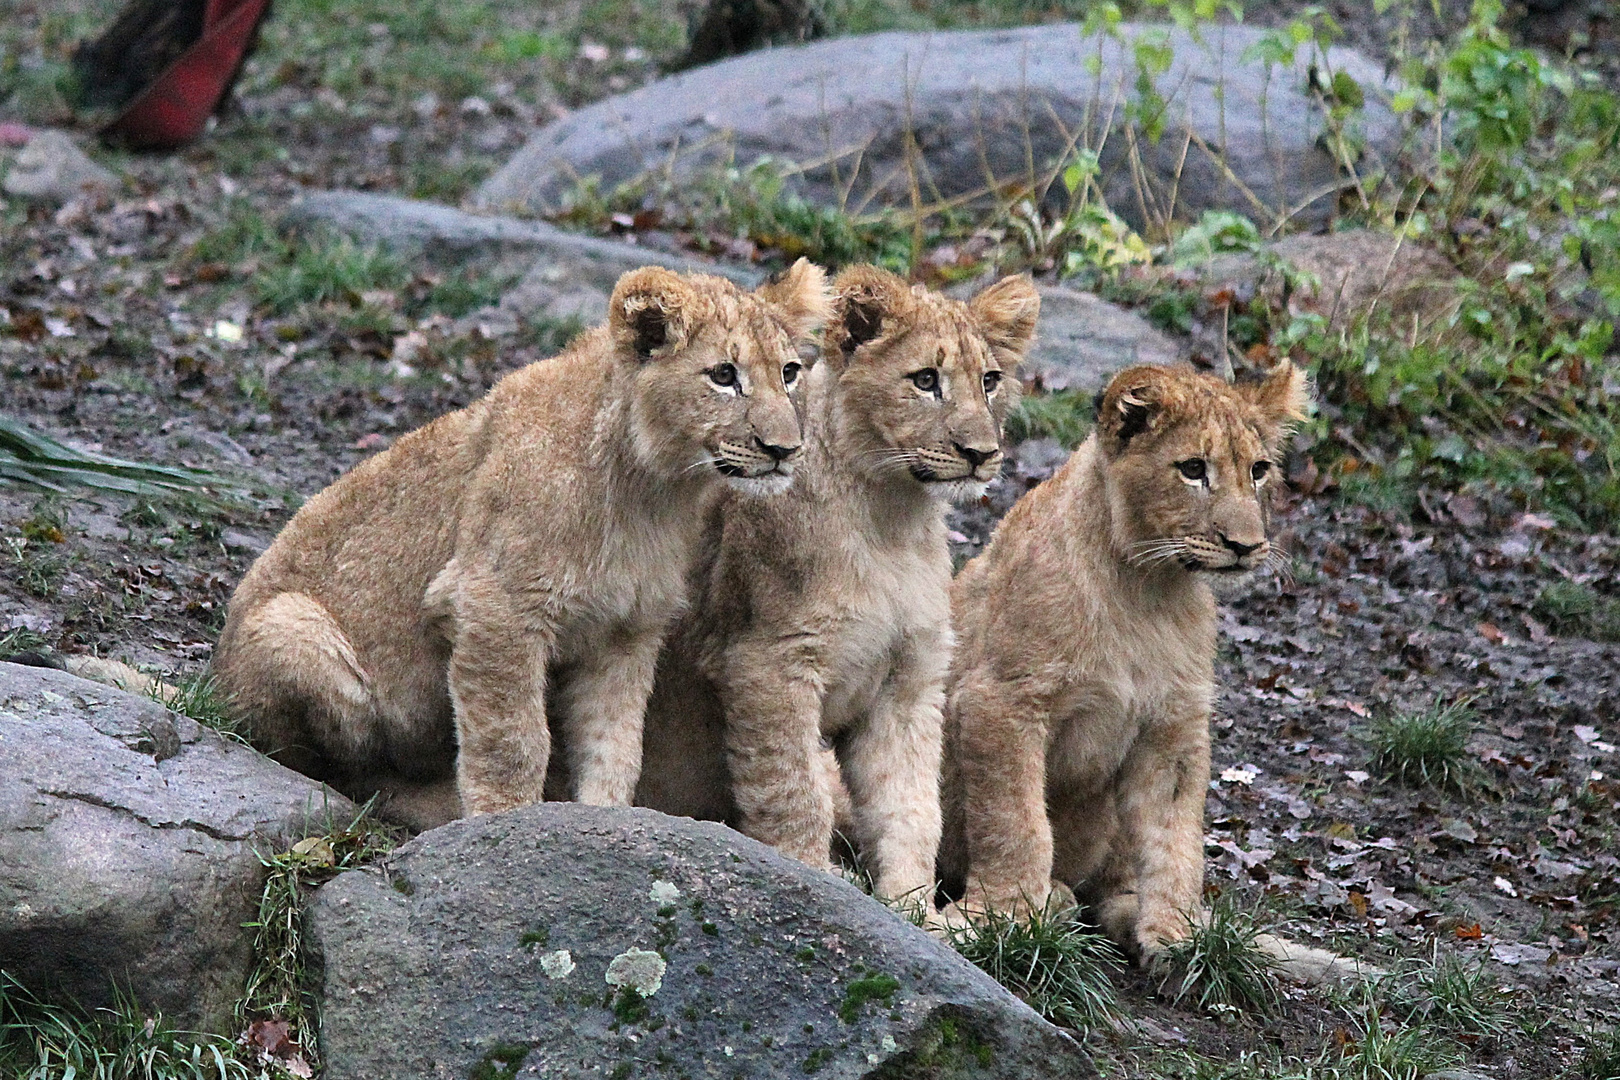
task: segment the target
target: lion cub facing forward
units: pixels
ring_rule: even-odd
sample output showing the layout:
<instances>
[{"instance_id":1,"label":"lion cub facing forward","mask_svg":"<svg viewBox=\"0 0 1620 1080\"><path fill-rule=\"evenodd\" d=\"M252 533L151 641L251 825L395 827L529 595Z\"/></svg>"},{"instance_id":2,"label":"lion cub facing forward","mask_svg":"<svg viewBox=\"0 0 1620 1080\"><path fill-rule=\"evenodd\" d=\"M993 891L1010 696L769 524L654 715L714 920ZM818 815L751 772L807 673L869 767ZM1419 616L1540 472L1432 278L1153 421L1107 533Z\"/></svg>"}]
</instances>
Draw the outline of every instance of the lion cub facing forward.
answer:
<instances>
[{"instance_id":1,"label":"lion cub facing forward","mask_svg":"<svg viewBox=\"0 0 1620 1080\"><path fill-rule=\"evenodd\" d=\"M965 911L1039 909L1054 878L1094 905L1105 932L1138 957L1185 936L1200 905L1216 614L1208 577L1252 571L1269 559L1267 500L1285 437L1306 406L1306 377L1287 362L1259 384L1232 386L1188 368L1134 367L1115 376L1102 397L1096 431L1055 475L1013 507L984 553L965 567L952 588L959 645L951 668L947 702L946 835L941 869L948 886L965 878Z\"/></svg>"},{"instance_id":2,"label":"lion cub facing forward","mask_svg":"<svg viewBox=\"0 0 1620 1080\"><path fill-rule=\"evenodd\" d=\"M801 260L781 281L747 294L723 279L645 268L621 277L610 302L608 323L582 336L561 355L514 371L478 402L406 436L310 500L245 576L233 598L213 667L261 744L285 763L362 798L377 790L395 798L392 816L421 826L455 814L457 805L424 801L454 773L463 812L492 812L541 800L550 751L547 699L568 736L575 798L599 804L629 803L640 770L642 717L665 627L684 599L686 571L702 527L704 502L727 482L748 492L786 487L800 442L798 345L826 316L828 299L823 271Z\"/></svg>"},{"instance_id":3,"label":"lion cub facing forward","mask_svg":"<svg viewBox=\"0 0 1620 1080\"><path fill-rule=\"evenodd\" d=\"M1026 278L1007 278L962 304L871 267L854 267L838 275L823 358L809 378L804 457L791 490L772 500L726 497L717 506L694 579L693 606L670 635L647 716L647 763L636 801L666 812L732 820L741 830L813 866L828 868L840 771L851 801L856 843L882 896L931 898L940 825L938 785L944 676L951 645L948 592L951 571L944 522L947 500L975 497L1001 468L1000 425L1018 389L1012 374L1032 339L1040 298Z\"/></svg>"}]
</instances>

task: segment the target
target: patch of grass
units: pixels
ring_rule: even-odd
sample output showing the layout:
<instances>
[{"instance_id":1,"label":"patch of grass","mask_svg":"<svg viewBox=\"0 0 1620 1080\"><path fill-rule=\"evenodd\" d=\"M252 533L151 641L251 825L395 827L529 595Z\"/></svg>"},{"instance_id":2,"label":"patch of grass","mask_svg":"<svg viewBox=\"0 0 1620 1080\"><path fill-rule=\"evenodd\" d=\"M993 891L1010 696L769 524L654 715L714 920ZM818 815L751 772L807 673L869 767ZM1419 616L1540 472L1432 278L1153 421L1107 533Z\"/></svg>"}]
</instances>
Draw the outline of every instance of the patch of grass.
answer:
<instances>
[{"instance_id":1,"label":"patch of grass","mask_svg":"<svg viewBox=\"0 0 1620 1080\"><path fill-rule=\"evenodd\" d=\"M404 186L409 197L441 202L453 205L460 202L492 172L492 165L486 161L468 160L452 162L431 158L424 158L409 164Z\"/></svg>"},{"instance_id":2,"label":"patch of grass","mask_svg":"<svg viewBox=\"0 0 1620 1080\"><path fill-rule=\"evenodd\" d=\"M23 627L17 627L0 632L0 659L22 653L40 653L49 650L49 641L43 635Z\"/></svg>"},{"instance_id":3,"label":"patch of grass","mask_svg":"<svg viewBox=\"0 0 1620 1080\"><path fill-rule=\"evenodd\" d=\"M171 683L174 692L164 704L169 708L234 741L247 745L246 730L241 720L232 713L230 696L223 688L216 677L206 671L179 677ZM161 701L159 686L155 683L150 687L154 697Z\"/></svg>"},{"instance_id":4,"label":"patch of grass","mask_svg":"<svg viewBox=\"0 0 1620 1080\"><path fill-rule=\"evenodd\" d=\"M1454 1044L1422 1025L1385 1027L1375 993L1371 988L1365 988L1358 1008L1355 1029L1342 1049L1340 1058L1324 1069L1321 1075L1332 1080L1418 1080L1443 1067L1457 1063L1461 1055Z\"/></svg>"},{"instance_id":5,"label":"patch of grass","mask_svg":"<svg viewBox=\"0 0 1620 1080\"><path fill-rule=\"evenodd\" d=\"M28 594L40 599L50 598L54 593L69 564L69 557L53 550L46 543L32 543L22 536L2 538L5 548L10 552L15 569L16 580Z\"/></svg>"},{"instance_id":6,"label":"patch of grass","mask_svg":"<svg viewBox=\"0 0 1620 1080\"><path fill-rule=\"evenodd\" d=\"M254 1018L288 1020L292 1037L316 1067L315 999L305 970L303 908L312 889L344 871L356 868L387 853L400 841L400 835L372 817L369 803L352 822L341 824L329 816L323 832L307 836L284 851L259 856L268 872L255 919L244 926L254 931L254 967L237 1007L237 1026L244 1029Z\"/></svg>"},{"instance_id":7,"label":"patch of grass","mask_svg":"<svg viewBox=\"0 0 1620 1080\"><path fill-rule=\"evenodd\" d=\"M1561 634L1583 636L1597 641L1620 642L1620 600L1602 595L1584 584L1566 580L1552 583L1542 590L1534 604L1534 613L1546 620L1554 631Z\"/></svg>"},{"instance_id":8,"label":"patch of grass","mask_svg":"<svg viewBox=\"0 0 1620 1080\"><path fill-rule=\"evenodd\" d=\"M1052 438L1065 448L1074 449L1088 436L1092 424L1093 404L1091 396L1077 390L1063 390L1046 393L1024 395L1008 415L1004 425L1007 442L1014 443L1036 438Z\"/></svg>"},{"instance_id":9,"label":"patch of grass","mask_svg":"<svg viewBox=\"0 0 1620 1080\"><path fill-rule=\"evenodd\" d=\"M1437 955L1409 965L1383 980L1378 989L1387 995L1394 1010L1413 1023L1453 1035L1477 1039L1498 1037L1509 1029L1508 1009L1512 994L1489 977L1483 959L1470 965L1457 957Z\"/></svg>"},{"instance_id":10,"label":"patch of grass","mask_svg":"<svg viewBox=\"0 0 1620 1080\"><path fill-rule=\"evenodd\" d=\"M1169 947L1166 958L1173 974L1166 981L1175 983L1174 999L1178 1002L1191 997L1202 1010L1218 1011L1233 1009L1270 1013L1282 1001L1273 959L1256 947L1255 940L1263 931L1252 912L1239 907L1229 895L1223 894L1213 899L1202 922L1195 922L1188 938Z\"/></svg>"},{"instance_id":11,"label":"patch of grass","mask_svg":"<svg viewBox=\"0 0 1620 1080\"><path fill-rule=\"evenodd\" d=\"M999 982L1051 1022L1083 1033L1105 1028L1119 1015L1112 979L1123 967L1123 958L1106 938L1066 916L1045 912L1023 917L992 911L972 926L951 929L949 943L962 955Z\"/></svg>"},{"instance_id":12,"label":"patch of grass","mask_svg":"<svg viewBox=\"0 0 1620 1080\"><path fill-rule=\"evenodd\" d=\"M358 245L346 237L319 236L305 239L296 245L289 258L264 269L255 282L257 300L282 315L304 304L319 304L342 300L358 306L363 293L374 290L399 288L409 278L404 265L395 255L376 247Z\"/></svg>"},{"instance_id":13,"label":"patch of grass","mask_svg":"<svg viewBox=\"0 0 1620 1080\"><path fill-rule=\"evenodd\" d=\"M192 246L191 255L196 261L235 264L250 258L283 258L287 252L288 244L278 233L272 221L246 200L236 199L228 203L222 224L208 232Z\"/></svg>"},{"instance_id":14,"label":"patch of grass","mask_svg":"<svg viewBox=\"0 0 1620 1080\"><path fill-rule=\"evenodd\" d=\"M1603 1034L1596 1036L1586 1049L1578 1066L1578 1076L1583 1080L1620 1080L1620 1027L1616 1027Z\"/></svg>"},{"instance_id":15,"label":"patch of grass","mask_svg":"<svg viewBox=\"0 0 1620 1080\"><path fill-rule=\"evenodd\" d=\"M453 318L458 318L497 303L512 283L510 278L475 274L458 269L442 277L428 280L426 287L410 299L405 308L407 316L418 318L432 314L440 314Z\"/></svg>"},{"instance_id":16,"label":"patch of grass","mask_svg":"<svg viewBox=\"0 0 1620 1080\"><path fill-rule=\"evenodd\" d=\"M177 1030L167 1025L161 1013L148 1014L122 996L115 1007L88 1015L47 1003L33 995L5 971L0 971L0 1074L30 1080L77 1078L84 1080L254 1080L267 1074L238 1060L232 1041L222 1036Z\"/></svg>"},{"instance_id":17,"label":"patch of grass","mask_svg":"<svg viewBox=\"0 0 1620 1080\"><path fill-rule=\"evenodd\" d=\"M1412 786L1426 786L1464 790L1468 779L1466 745L1473 728L1474 713L1466 702L1442 705L1437 702L1433 707L1415 713L1392 713L1375 721L1369 731L1373 751L1371 766L1374 772L1391 782Z\"/></svg>"}]
</instances>

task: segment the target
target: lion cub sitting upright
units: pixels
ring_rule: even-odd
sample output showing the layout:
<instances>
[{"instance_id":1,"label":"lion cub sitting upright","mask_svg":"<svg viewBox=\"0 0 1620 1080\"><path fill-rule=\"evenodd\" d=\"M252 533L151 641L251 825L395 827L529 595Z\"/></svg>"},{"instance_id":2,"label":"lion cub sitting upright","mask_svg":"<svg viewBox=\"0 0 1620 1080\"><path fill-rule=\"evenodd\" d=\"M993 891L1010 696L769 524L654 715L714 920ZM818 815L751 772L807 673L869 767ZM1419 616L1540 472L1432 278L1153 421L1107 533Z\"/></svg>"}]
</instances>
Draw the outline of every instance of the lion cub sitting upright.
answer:
<instances>
[{"instance_id":1,"label":"lion cub sitting upright","mask_svg":"<svg viewBox=\"0 0 1620 1080\"><path fill-rule=\"evenodd\" d=\"M1021 911L1044 906L1054 878L1094 906L1105 933L1138 958L1186 936L1200 907L1216 616L1209 578L1252 571L1270 560L1267 501L1286 437L1308 404L1305 375L1287 362L1258 384L1234 386L1186 368L1135 366L1116 375L1102 395L1096 430L1053 477L1016 504L983 552L953 582L953 610L959 641L948 684L945 793L947 825L940 870L948 888L965 882L964 911Z\"/></svg>"},{"instance_id":2,"label":"lion cub sitting upright","mask_svg":"<svg viewBox=\"0 0 1620 1080\"><path fill-rule=\"evenodd\" d=\"M463 813L492 812L541 800L549 755L548 700L567 736L576 799L596 804L628 804L639 774L644 710L665 628L684 600L686 575L711 496L725 485L749 493L787 487L800 441L798 347L825 318L829 301L823 271L801 260L781 280L750 294L719 278L645 268L623 275L612 293L607 324L584 334L559 356L512 372L479 401L415 431L309 500L245 576L233 598L212 666L261 744L281 761L357 797L383 791L392 817L422 826L457 813L443 797L454 774Z\"/></svg>"},{"instance_id":3,"label":"lion cub sitting upright","mask_svg":"<svg viewBox=\"0 0 1620 1080\"><path fill-rule=\"evenodd\" d=\"M944 520L947 501L976 497L1001 469L1000 425L1018 390L1012 373L1032 340L1040 298L1027 278L1006 278L962 304L872 267L854 267L837 275L823 358L809 377L804 453L793 487L778 499L746 500L729 495L717 504L693 577L693 605L670 635L648 710L645 769L636 802L667 812L730 820L745 832L814 867L829 868L836 800L847 784L857 846L881 896L931 901L940 824L938 783L944 675L951 647L948 594L951 571Z\"/></svg>"}]
</instances>

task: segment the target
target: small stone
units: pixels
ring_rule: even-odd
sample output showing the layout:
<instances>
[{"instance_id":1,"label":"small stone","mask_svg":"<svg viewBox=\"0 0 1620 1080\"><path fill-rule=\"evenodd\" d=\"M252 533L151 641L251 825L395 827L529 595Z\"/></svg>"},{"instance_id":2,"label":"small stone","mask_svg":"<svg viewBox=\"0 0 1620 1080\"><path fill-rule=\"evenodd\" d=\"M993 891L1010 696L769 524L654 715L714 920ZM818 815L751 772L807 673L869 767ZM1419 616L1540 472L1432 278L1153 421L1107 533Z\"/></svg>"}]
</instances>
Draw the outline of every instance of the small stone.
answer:
<instances>
[{"instance_id":1,"label":"small stone","mask_svg":"<svg viewBox=\"0 0 1620 1080\"><path fill-rule=\"evenodd\" d=\"M19 197L60 204L93 190L111 192L119 186L118 176L92 161L63 131L47 130L34 133L25 146L18 152L2 186L5 192Z\"/></svg>"}]
</instances>

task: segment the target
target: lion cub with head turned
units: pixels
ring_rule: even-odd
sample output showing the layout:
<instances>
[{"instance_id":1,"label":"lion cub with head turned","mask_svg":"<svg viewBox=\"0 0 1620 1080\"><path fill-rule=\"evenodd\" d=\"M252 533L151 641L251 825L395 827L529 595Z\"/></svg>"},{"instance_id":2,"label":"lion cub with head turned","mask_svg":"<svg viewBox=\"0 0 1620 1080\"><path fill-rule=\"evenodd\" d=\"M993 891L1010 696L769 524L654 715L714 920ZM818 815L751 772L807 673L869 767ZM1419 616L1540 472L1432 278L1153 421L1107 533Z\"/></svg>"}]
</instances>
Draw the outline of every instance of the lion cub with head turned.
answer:
<instances>
[{"instance_id":1,"label":"lion cub with head turned","mask_svg":"<svg viewBox=\"0 0 1620 1080\"><path fill-rule=\"evenodd\" d=\"M812 866L829 868L836 803L847 785L856 844L881 896L931 901L940 824L938 784L944 675L951 646L948 599L951 570L944 519L948 501L976 497L1001 469L1000 425L1018 390L1012 373L1033 338L1040 298L1027 278L1006 278L962 304L872 267L855 267L838 274L823 357L809 377L804 457L791 490L772 500L747 500L728 495L717 504L693 580L693 606L670 635L648 711L645 768L636 801L666 812L730 820L745 832Z\"/></svg>"},{"instance_id":2,"label":"lion cub with head turned","mask_svg":"<svg viewBox=\"0 0 1620 1080\"><path fill-rule=\"evenodd\" d=\"M645 705L666 627L685 600L685 576L703 528L705 504L725 486L750 495L787 487L801 441L800 347L825 318L829 301L823 271L801 260L780 280L749 294L722 279L649 267L623 275L612 294L607 324L583 335L559 356L514 371L479 401L411 433L310 500L250 569L235 593L212 666L263 746L285 763L360 798L381 791L390 816L422 827L465 812L493 812L541 800L550 754L548 703L567 738L576 799L597 804L629 804L639 774Z\"/></svg>"},{"instance_id":3,"label":"lion cub with head turned","mask_svg":"<svg viewBox=\"0 0 1620 1080\"><path fill-rule=\"evenodd\" d=\"M1216 616L1209 578L1252 571L1271 560L1267 502L1287 435L1307 406L1306 376L1286 361L1260 383L1235 386L1186 368L1135 366L1116 375L1102 395L1096 430L1053 477L1019 502L1000 525L986 551L966 566L953 584L953 609L959 641L949 677L945 793L947 828L940 867L948 888L965 886L964 911L1040 909L1055 878L1092 905L1106 934L1141 959L1186 936L1200 907Z\"/></svg>"}]
</instances>

